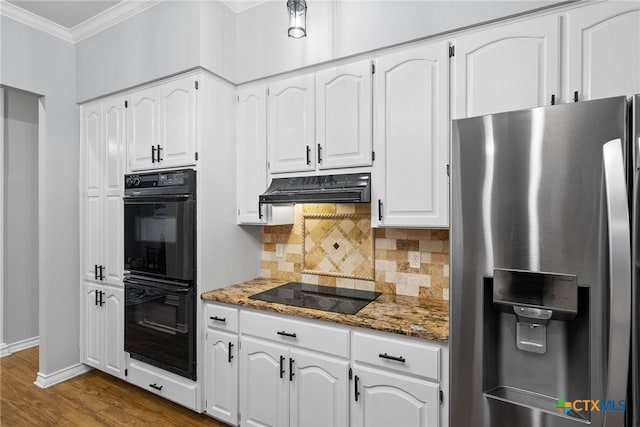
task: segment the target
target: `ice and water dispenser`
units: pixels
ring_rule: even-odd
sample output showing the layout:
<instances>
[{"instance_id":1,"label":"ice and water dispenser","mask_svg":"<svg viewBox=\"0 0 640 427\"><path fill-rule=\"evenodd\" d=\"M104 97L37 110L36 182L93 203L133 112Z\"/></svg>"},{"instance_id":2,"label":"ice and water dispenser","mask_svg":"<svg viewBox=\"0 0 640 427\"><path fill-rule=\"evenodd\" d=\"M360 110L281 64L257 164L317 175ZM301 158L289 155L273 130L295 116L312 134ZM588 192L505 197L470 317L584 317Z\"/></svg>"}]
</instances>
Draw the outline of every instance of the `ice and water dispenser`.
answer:
<instances>
[{"instance_id":1,"label":"ice and water dispenser","mask_svg":"<svg viewBox=\"0 0 640 427\"><path fill-rule=\"evenodd\" d=\"M585 421L589 419L588 412L564 414L555 410L559 397L565 400L582 399L589 395L589 288L579 287L576 275L545 273L507 269L495 269L493 277L484 279L483 368L483 385L492 419L519 420L529 418L528 413L533 411Z\"/></svg>"}]
</instances>

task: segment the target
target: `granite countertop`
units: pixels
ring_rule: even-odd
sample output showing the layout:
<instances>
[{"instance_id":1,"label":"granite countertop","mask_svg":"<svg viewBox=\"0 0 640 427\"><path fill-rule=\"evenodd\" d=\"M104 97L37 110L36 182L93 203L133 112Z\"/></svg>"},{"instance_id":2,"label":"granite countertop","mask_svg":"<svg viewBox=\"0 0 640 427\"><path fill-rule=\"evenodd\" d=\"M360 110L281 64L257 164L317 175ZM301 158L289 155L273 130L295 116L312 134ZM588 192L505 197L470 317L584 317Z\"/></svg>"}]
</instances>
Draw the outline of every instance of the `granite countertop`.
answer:
<instances>
[{"instance_id":1,"label":"granite countertop","mask_svg":"<svg viewBox=\"0 0 640 427\"><path fill-rule=\"evenodd\" d=\"M449 333L449 307L447 301L425 298L383 294L354 315L343 314L249 299L251 295L285 284L287 281L260 278L223 288L210 291L202 294L201 299L219 302L325 321L352 326L400 334L444 343L448 343Z\"/></svg>"}]
</instances>

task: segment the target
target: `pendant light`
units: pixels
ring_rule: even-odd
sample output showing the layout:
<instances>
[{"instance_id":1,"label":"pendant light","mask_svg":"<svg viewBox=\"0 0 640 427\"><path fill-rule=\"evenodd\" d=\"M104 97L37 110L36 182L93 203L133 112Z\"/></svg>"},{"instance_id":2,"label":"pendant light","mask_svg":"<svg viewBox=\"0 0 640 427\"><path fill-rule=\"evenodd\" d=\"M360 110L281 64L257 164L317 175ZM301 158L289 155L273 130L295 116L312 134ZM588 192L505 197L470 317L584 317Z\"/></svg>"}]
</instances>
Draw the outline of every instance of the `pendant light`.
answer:
<instances>
[{"instance_id":1,"label":"pendant light","mask_svg":"<svg viewBox=\"0 0 640 427\"><path fill-rule=\"evenodd\" d=\"M307 6L305 0L287 0L287 7L289 15L289 21L288 36L294 38L301 38L306 36L306 14Z\"/></svg>"}]
</instances>

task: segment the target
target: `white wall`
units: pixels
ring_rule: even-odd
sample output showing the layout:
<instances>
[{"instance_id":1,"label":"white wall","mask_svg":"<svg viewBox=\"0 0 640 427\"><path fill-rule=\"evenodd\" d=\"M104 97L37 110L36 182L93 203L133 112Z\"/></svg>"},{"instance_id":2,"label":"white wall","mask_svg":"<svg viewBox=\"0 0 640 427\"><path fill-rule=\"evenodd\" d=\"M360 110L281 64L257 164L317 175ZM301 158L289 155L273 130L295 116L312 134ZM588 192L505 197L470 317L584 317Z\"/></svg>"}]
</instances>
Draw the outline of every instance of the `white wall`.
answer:
<instances>
[{"instance_id":1,"label":"white wall","mask_svg":"<svg viewBox=\"0 0 640 427\"><path fill-rule=\"evenodd\" d=\"M198 267L199 291L203 292L255 278L260 276L261 238L262 227L237 227L236 194L236 176L235 169L236 161L235 136L236 98L235 87L207 76L203 80L198 95L198 107L210 121L202 120L199 129L200 150L198 172L199 197L198 202L199 215L198 228L200 257L202 261Z\"/></svg>"},{"instance_id":2,"label":"white wall","mask_svg":"<svg viewBox=\"0 0 640 427\"><path fill-rule=\"evenodd\" d=\"M4 245L6 249L4 261L4 340L9 345L38 336L39 285L38 280L38 97L24 93L6 90L4 111L5 118L4 177L5 186L4 215Z\"/></svg>"},{"instance_id":3,"label":"white wall","mask_svg":"<svg viewBox=\"0 0 640 427\"><path fill-rule=\"evenodd\" d=\"M114 26L76 44L77 99L80 102L121 90L183 71L199 65L200 45L199 35L200 3L189 1L165 1Z\"/></svg>"},{"instance_id":4,"label":"white wall","mask_svg":"<svg viewBox=\"0 0 640 427\"><path fill-rule=\"evenodd\" d=\"M79 123L75 84L75 49L72 44L33 29L3 16L0 25L0 84L45 96L40 100L39 129L39 255L39 292L40 373L46 375L79 363L79 294L78 290L79 258L79 185Z\"/></svg>"},{"instance_id":5,"label":"white wall","mask_svg":"<svg viewBox=\"0 0 640 427\"><path fill-rule=\"evenodd\" d=\"M512 0L496 1L472 0L468 1L426 0L403 1L397 0L362 0L312 1L307 1L308 7L307 21L308 37L301 39L287 38L288 17L284 1L270 1L240 13L237 18L237 49L235 82L240 83L335 59L341 58L466 27L562 2L556 0L546 1L541 0L517 1Z\"/></svg>"},{"instance_id":6,"label":"white wall","mask_svg":"<svg viewBox=\"0 0 640 427\"><path fill-rule=\"evenodd\" d=\"M237 21L235 13L221 3L214 1L205 1L201 3L199 27L200 27L200 52L199 65L213 72L222 77L232 81L236 72L235 68L236 64L234 59L237 53L236 46L236 25Z\"/></svg>"},{"instance_id":7,"label":"white wall","mask_svg":"<svg viewBox=\"0 0 640 427\"><path fill-rule=\"evenodd\" d=\"M512 0L496 1L472 0L466 1L428 0L314 0L308 1L308 36L300 40L287 37L288 18L285 0L271 0L236 14L220 2L210 0L198 1L175 1L167 0L76 44L77 101L82 102L126 89L200 66L233 83L237 84L441 33L559 3L559 0Z\"/></svg>"},{"instance_id":8,"label":"white wall","mask_svg":"<svg viewBox=\"0 0 640 427\"><path fill-rule=\"evenodd\" d=\"M289 23L285 1L270 1L239 13L237 19L237 46L235 82L240 83L322 62L329 61L335 57L333 50L334 38L333 26L334 2L324 1L308 1L307 28L307 37L299 39L288 38L287 31Z\"/></svg>"}]
</instances>

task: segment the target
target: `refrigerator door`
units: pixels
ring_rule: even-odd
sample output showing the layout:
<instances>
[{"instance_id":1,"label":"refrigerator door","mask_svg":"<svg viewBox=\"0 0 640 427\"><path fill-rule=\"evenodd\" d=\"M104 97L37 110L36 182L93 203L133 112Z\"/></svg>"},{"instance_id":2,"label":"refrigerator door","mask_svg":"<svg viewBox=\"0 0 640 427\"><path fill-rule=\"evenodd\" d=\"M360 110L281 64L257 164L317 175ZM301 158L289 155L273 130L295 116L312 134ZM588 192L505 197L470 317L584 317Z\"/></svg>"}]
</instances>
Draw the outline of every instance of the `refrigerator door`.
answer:
<instances>
[{"instance_id":1,"label":"refrigerator door","mask_svg":"<svg viewBox=\"0 0 640 427\"><path fill-rule=\"evenodd\" d=\"M632 201L632 287L632 345L631 378L632 384L631 397L632 419L630 425L636 427L640 427L640 316L639 312L640 306L640 292L638 288L640 275L640 214L639 210L640 196L640 104L640 95L635 95L632 99L629 106L629 116L630 130L629 139L632 162L631 177L633 183L631 195Z\"/></svg>"},{"instance_id":2,"label":"refrigerator door","mask_svg":"<svg viewBox=\"0 0 640 427\"><path fill-rule=\"evenodd\" d=\"M619 401L625 397L628 348L629 309L625 309L624 295L630 293L630 239L622 142L626 136L626 98L619 97L457 120L453 122L452 140L451 304L450 321L451 426L503 426L524 425L552 426L605 425L614 425L625 416ZM557 310L557 299L563 295L577 300L577 309L567 314ZM602 410L589 404L592 400L606 402ZM498 283L496 272L510 272L506 283L502 273ZM509 289L508 294L498 294L500 289Z\"/></svg>"}]
</instances>

